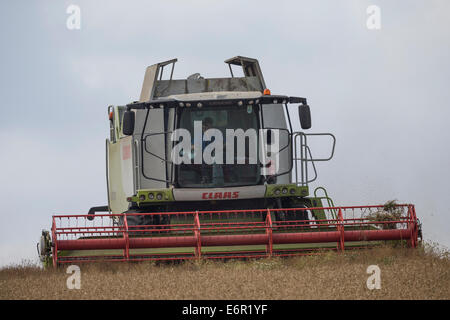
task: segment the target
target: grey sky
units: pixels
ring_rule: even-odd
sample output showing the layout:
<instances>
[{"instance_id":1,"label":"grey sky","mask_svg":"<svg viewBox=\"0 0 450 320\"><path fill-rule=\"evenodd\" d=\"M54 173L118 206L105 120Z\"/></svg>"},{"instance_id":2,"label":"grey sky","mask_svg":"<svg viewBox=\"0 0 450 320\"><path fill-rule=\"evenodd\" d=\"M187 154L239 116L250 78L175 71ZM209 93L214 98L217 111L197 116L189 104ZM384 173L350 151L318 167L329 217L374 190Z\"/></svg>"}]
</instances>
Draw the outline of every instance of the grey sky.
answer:
<instances>
[{"instance_id":1,"label":"grey sky","mask_svg":"<svg viewBox=\"0 0 450 320\"><path fill-rule=\"evenodd\" d=\"M223 60L238 55L258 58L271 93L306 96L312 108L313 132L333 132L338 139L335 157L331 162L319 164L319 185L325 186L338 205L379 204L391 199L416 204L417 215L422 221L426 238L450 247L448 197L450 193L450 158L448 125L450 94L449 88L450 72L450 1L347 1L172 1L73 1L2 1L0 5L1 63L0 82L1 109L0 126L0 198L2 203L0 233L0 265L35 256L35 248L41 229L50 227L52 213L85 213L89 206L106 204L105 167L105 140L108 134L107 106L124 104L138 99L145 66L175 57L179 58L174 76L179 79L199 71L205 78L229 75ZM381 7L381 31L366 29L366 8L372 3ZM71 3L81 7L81 30L66 29L66 9Z\"/></svg>"}]
</instances>

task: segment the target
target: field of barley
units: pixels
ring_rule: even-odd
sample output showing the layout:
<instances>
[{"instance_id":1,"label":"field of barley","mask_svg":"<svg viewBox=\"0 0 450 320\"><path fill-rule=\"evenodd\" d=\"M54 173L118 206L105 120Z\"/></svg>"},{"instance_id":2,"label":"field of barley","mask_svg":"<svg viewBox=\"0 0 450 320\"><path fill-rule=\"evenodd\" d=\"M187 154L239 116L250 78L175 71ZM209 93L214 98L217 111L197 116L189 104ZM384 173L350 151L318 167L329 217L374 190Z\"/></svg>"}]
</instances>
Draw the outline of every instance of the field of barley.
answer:
<instances>
[{"instance_id":1,"label":"field of barley","mask_svg":"<svg viewBox=\"0 0 450 320\"><path fill-rule=\"evenodd\" d=\"M191 299L344 299L450 299L450 259L448 251L436 249L429 245L416 249L385 247L373 249L341 253L331 252L315 256L306 256L281 259L277 258L245 261L201 261L178 263L140 263L80 264L81 289L68 289L66 281L70 276L64 267L44 269L25 263L0 269L0 299L162 299L166 300ZM368 273L367 268L371 265L377 265L380 270L381 289L369 290L367 286Z\"/></svg>"}]
</instances>

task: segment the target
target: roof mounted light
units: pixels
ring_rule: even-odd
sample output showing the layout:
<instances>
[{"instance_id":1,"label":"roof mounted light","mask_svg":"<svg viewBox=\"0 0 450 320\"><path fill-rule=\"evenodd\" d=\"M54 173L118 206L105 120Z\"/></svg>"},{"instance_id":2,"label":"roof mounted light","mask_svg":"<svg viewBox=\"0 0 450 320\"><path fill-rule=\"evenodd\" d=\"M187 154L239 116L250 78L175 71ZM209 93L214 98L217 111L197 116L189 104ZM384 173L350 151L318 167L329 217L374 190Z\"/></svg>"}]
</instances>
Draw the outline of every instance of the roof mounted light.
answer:
<instances>
[{"instance_id":1,"label":"roof mounted light","mask_svg":"<svg viewBox=\"0 0 450 320\"><path fill-rule=\"evenodd\" d=\"M271 91L270 90L266 88L265 90L264 88L263 95L271 95Z\"/></svg>"}]
</instances>

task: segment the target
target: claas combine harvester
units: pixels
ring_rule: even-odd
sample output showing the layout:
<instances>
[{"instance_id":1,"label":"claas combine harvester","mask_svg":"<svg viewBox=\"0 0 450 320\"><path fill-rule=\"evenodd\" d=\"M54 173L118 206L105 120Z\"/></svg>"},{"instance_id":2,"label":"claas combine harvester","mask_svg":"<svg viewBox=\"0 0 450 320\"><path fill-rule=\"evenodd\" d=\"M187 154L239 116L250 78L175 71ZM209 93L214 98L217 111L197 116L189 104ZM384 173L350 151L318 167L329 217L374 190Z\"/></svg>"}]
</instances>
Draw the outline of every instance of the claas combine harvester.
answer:
<instances>
[{"instance_id":1,"label":"claas combine harvester","mask_svg":"<svg viewBox=\"0 0 450 320\"><path fill-rule=\"evenodd\" d=\"M317 179L316 163L330 160L333 156L336 139L331 133L309 133L293 130L293 122L298 118L291 115L289 105L298 105L298 115L302 131L311 128L310 109L305 98L271 94L267 88L257 60L238 56L225 61L231 71L231 77L206 79L197 74L181 80L172 79L176 59L152 65L146 69L140 100L124 106L108 106L110 137L106 141L106 166L108 205L90 208L88 214L53 216L51 230L42 232L38 247L40 258L45 264L57 266L62 264L97 261L179 260L204 258L217 259L303 255L328 250L366 248L391 240L403 241L411 247L417 246L420 229L413 204L343 207L335 206L322 186L310 191L309 184ZM320 158L314 158L308 142L313 138L329 142L328 154ZM162 79L164 68L172 70L168 79ZM242 68L243 77L234 76L237 66Z\"/></svg>"}]
</instances>

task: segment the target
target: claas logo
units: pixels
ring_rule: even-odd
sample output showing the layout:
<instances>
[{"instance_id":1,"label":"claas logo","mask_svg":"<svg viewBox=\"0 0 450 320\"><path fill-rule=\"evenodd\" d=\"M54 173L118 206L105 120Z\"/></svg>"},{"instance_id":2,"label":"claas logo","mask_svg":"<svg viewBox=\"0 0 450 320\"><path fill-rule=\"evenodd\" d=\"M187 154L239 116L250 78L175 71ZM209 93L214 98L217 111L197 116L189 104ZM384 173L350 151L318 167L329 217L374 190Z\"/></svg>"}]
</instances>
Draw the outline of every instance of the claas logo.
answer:
<instances>
[{"instance_id":1,"label":"claas logo","mask_svg":"<svg viewBox=\"0 0 450 320\"><path fill-rule=\"evenodd\" d=\"M208 200L209 199L235 199L239 197L239 192L237 191L233 192L208 192L202 193L202 199Z\"/></svg>"}]
</instances>

